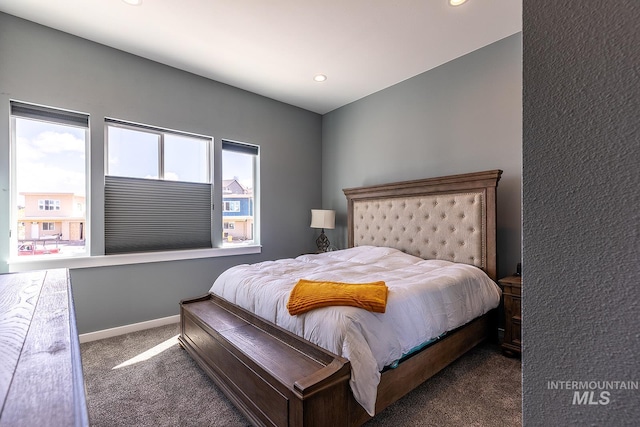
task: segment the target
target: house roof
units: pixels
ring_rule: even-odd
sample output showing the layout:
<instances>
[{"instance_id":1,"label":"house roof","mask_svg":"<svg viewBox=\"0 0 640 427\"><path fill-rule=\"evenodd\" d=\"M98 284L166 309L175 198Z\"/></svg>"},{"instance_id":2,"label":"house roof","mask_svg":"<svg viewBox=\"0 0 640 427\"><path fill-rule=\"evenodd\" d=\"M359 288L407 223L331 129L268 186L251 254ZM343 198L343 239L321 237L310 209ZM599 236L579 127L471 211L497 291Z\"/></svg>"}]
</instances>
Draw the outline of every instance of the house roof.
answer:
<instances>
[{"instance_id":1,"label":"house roof","mask_svg":"<svg viewBox=\"0 0 640 427\"><path fill-rule=\"evenodd\" d=\"M243 185L236 179L226 179L228 180L223 180L222 183L223 192L227 189L231 192L225 194L246 194L251 192L251 189ZM233 188L230 188L235 185L234 184L241 189L242 193L234 192Z\"/></svg>"}]
</instances>

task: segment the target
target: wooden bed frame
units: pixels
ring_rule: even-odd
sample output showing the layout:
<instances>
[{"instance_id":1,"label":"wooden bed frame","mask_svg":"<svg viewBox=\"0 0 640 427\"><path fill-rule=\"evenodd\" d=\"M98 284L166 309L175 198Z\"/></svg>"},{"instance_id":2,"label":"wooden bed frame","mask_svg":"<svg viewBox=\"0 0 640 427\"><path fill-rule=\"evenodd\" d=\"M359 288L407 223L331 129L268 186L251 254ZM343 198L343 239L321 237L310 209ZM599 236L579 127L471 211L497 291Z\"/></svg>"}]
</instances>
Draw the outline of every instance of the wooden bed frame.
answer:
<instances>
[{"instance_id":1,"label":"wooden bed frame","mask_svg":"<svg viewBox=\"0 0 640 427\"><path fill-rule=\"evenodd\" d=\"M181 345L253 424L259 426L359 426L371 418L355 400L349 387L350 365L348 360L323 349L214 295L181 301ZM495 281L497 277L496 252L496 189L502 170L481 172L344 190L348 203L348 247L369 244L394 247L421 257L452 260L469 263L480 267ZM400 363L398 367L382 371L375 408L376 414L409 392L485 339L497 339L497 327L494 310L453 331Z\"/></svg>"}]
</instances>

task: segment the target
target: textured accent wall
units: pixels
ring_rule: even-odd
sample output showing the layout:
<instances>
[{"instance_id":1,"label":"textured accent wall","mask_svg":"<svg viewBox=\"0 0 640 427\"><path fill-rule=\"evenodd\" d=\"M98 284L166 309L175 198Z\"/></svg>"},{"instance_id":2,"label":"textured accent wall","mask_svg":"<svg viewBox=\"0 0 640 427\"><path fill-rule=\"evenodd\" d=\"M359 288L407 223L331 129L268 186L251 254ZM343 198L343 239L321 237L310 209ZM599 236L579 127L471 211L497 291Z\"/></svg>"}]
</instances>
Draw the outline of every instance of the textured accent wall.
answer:
<instances>
[{"instance_id":1,"label":"textured accent wall","mask_svg":"<svg viewBox=\"0 0 640 427\"><path fill-rule=\"evenodd\" d=\"M611 1L561 2L553 0L525 0L523 11L523 310L524 425L593 425L612 426L637 425L640 415L640 391L619 389L620 385L601 383L607 380L640 382L640 154L640 1ZM561 384L557 381L596 381L600 383Z\"/></svg>"}]
</instances>

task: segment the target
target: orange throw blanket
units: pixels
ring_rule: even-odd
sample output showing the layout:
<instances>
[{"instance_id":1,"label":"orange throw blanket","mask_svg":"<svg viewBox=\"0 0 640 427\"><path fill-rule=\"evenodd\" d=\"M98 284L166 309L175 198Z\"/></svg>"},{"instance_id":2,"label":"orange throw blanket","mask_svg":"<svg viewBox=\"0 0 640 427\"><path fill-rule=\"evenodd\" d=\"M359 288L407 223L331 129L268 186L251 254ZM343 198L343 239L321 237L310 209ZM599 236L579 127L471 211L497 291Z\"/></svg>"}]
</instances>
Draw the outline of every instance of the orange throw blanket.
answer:
<instances>
[{"instance_id":1,"label":"orange throw blanket","mask_svg":"<svg viewBox=\"0 0 640 427\"><path fill-rule=\"evenodd\" d=\"M316 281L300 279L291 292L287 305L287 309L291 315L298 315L316 308L331 306L352 306L362 308L374 312L385 313L388 289L384 281L359 284L323 281Z\"/></svg>"}]
</instances>

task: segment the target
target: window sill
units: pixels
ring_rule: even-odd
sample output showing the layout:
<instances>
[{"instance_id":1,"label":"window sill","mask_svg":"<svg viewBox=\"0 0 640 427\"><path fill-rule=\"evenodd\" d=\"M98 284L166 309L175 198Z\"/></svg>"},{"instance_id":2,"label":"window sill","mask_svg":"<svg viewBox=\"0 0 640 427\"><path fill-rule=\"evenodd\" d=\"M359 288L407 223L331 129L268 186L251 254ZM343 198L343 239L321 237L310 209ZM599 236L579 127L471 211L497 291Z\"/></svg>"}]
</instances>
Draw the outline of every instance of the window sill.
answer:
<instances>
[{"instance_id":1,"label":"window sill","mask_svg":"<svg viewBox=\"0 0 640 427\"><path fill-rule=\"evenodd\" d=\"M72 269L137 264L208 258L253 254L261 253L261 245L248 245L244 246L203 249L172 251L139 253L115 255L82 256L59 258L55 258L47 256L28 259L10 259L8 263L10 273L59 268L67 268Z\"/></svg>"}]
</instances>

